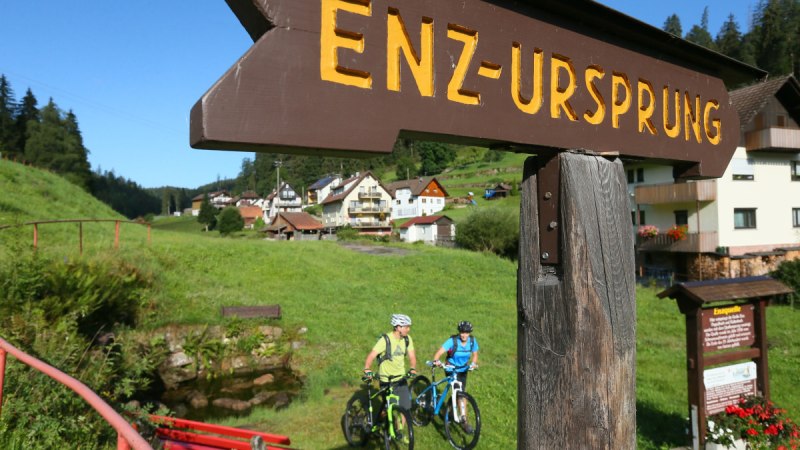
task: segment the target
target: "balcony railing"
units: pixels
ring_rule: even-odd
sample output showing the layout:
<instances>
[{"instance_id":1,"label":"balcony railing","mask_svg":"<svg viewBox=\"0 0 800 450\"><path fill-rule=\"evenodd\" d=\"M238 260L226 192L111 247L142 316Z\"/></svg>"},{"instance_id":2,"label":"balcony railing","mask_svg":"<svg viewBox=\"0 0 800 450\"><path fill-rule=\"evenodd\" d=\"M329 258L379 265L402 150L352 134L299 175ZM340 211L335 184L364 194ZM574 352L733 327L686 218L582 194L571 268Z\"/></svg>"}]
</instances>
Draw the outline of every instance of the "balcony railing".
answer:
<instances>
[{"instance_id":1,"label":"balcony railing","mask_svg":"<svg viewBox=\"0 0 800 450\"><path fill-rule=\"evenodd\" d=\"M752 131L745 134L745 147L747 151L777 151L800 152L800 130L783 128L767 128L760 130Z\"/></svg>"},{"instance_id":2,"label":"balcony railing","mask_svg":"<svg viewBox=\"0 0 800 450\"><path fill-rule=\"evenodd\" d=\"M681 203L699 201L712 201L717 199L717 189L716 180L704 180L690 182L637 186L634 191L636 204L660 204Z\"/></svg>"},{"instance_id":3,"label":"balcony railing","mask_svg":"<svg viewBox=\"0 0 800 450\"><path fill-rule=\"evenodd\" d=\"M360 198L380 198L381 196L381 192L377 190L371 190L367 191L359 191L358 196Z\"/></svg>"},{"instance_id":4,"label":"balcony railing","mask_svg":"<svg viewBox=\"0 0 800 450\"><path fill-rule=\"evenodd\" d=\"M719 244L717 232L702 232L700 233L686 233L686 239L680 240L675 240L665 234L659 234L652 238L644 238L637 236L636 242L638 250L647 251L681 252L686 253L708 253L715 252Z\"/></svg>"},{"instance_id":5,"label":"balcony railing","mask_svg":"<svg viewBox=\"0 0 800 450\"><path fill-rule=\"evenodd\" d=\"M358 206L352 207L352 206L348 208L348 212L352 214L353 213L369 213L373 214L382 213L387 214L391 211L388 206L381 207L379 206Z\"/></svg>"},{"instance_id":6,"label":"balcony railing","mask_svg":"<svg viewBox=\"0 0 800 450\"><path fill-rule=\"evenodd\" d=\"M389 227L390 225L388 221L379 221L356 221L350 223L353 228L366 228Z\"/></svg>"}]
</instances>

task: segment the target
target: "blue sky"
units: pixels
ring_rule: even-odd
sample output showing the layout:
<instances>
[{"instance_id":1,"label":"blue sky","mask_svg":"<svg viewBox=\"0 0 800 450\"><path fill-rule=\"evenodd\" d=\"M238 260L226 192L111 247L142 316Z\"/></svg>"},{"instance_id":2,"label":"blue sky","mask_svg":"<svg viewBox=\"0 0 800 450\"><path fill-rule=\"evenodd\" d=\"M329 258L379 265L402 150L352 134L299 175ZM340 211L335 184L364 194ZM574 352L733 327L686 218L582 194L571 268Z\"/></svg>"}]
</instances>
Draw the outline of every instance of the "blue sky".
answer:
<instances>
[{"instance_id":1,"label":"blue sky","mask_svg":"<svg viewBox=\"0 0 800 450\"><path fill-rule=\"evenodd\" d=\"M243 158L253 157L253 153L195 150L188 146L189 110L202 95L253 43L223 0L148 0L126 1L92 0L0 0L3 22L0 28L0 71L9 80L19 101L30 87L42 107L51 97L62 110L72 110L77 116L93 170L112 171L147 188L168 185L192 188L223 178L232 178L238 174ZM714 36L730 13L734 14L743 32L747 30L756 0L670 1L601 0L604 4L659 28L669 14L678 13L685 32L699 22L705 5L709 7L709 30Z\"/></svg>"}]
</instances>

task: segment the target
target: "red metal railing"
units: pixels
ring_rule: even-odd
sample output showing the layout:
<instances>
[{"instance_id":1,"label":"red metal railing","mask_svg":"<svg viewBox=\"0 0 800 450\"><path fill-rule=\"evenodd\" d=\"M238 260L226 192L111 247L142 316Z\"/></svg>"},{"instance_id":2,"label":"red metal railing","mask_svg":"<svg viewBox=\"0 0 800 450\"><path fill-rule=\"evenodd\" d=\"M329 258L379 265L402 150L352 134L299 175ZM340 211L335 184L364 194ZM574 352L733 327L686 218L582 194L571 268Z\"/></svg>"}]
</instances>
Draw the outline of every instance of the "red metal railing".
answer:
<instances>
[{"instance_id":1,"label":"red metal railing","mask_svg":"<svg viewBox=\"0 0 800 450\"><path fill-rule=\"evenodd\" d=\"M87 401L117 432L117 450L124 450L132 449L137 450L152 450L152 448L128 422L94 392L81 382L53 367L21 351L0 337L0 414L2 413L3 391L3 384L5 372L6 353L9 353L23 363L41 372L71 389Z\"/></svg>"},{"instance_id":2,"label":"red metal railing","mask_svg":"<svg viewBox=\"0 0 800 450\"><path fill-rule=\"evenodd\" d=\"M79 223L79 251L82 255L83 247L83 223L88 222L115 222L114 248L119 248L120 228L120 223L125 223L143 225L147 225L147 243L151 244L151 224L134 221L126 221L115 219L61 219L57 220L32 221L20 224L0 226L0 230L8 228L33 225L33 247L35 251L38 247L39 241L39 231L38 226L41 224L64 223Z\"/></svg>"},{"instance_id":3,"label":"red metal railing","mask_svg":"<svg viewBox=\"0 0 800 450\"><path fill-rule=\"evenodd\" d=\"M162 441L164 450L173 449L223 449L250 450L257 447L253 445L254 438L263 440L265 450L287 450L291 443L290 438L286 436L194 421L162 416L151 415L150 420L157 425L156 434Z\"/></svg>"}]
</instances>

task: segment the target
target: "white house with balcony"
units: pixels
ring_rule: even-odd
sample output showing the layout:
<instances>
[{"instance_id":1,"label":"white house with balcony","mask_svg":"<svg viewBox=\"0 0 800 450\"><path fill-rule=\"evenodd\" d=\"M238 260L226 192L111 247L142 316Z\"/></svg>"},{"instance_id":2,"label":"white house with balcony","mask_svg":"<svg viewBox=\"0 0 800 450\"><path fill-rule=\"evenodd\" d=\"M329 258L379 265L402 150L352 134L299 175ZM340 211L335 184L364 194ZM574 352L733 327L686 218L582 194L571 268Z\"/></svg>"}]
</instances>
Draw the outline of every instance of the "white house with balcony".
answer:
<instances>
[{"instance_id":1,"label":"white house with balcony","mask_svg":"<svg viewBox=\"0 0 800 450\"><path fill-rule=\"evenodd\" d=\"M316 205L326 198L331 193L332 189L340 185L342 181L341 177L337 175L329 175L318 180L308 187L306 195L308 205Z\"/></svg>"},{"instance_id":2,"label":"white house with balcony","mask_svg":"<svg viewBox=\"0 0 800 450\"><path fill-rule=\"evenodd\" d=\"M391 218L393 219L433 215L444 209L448 195L447 191L435 177L426 177L407 180L402 180L387 184L388 190L394 199L392 206Z\"/></svg>"},{"instance_id":3,"label":"white house with balcony","mask_svg":"<svg viewBox=\"0 0 800 450\"><path fill-rule=\"evenodd\" d=\"M391 211L390 207L392 198L387 189L380 180L368 171L354 178L346 180L321 202L323 206L322 218L324 227L329 228L338 228L348 225L364 234L390 234L392 230L390 219Z\"/></svg>"},{"instance_id":4,"label":"white house with balcony","mask_svg":"<svg viewBox=\"0 0 800 450\"><path fill-rule=\"evenodd\" d=\"M800 84L793 76L785 76L730 92L730 97L740 116L740 143L722 179L678 182L672 177L672 167L638 163L626 164L634 231L640 230L643 225L654 225L660 233L652 237L636 236L637 264L641 275L670 272L680 279L703 279L761 275L773 270L782 260L800 258ZM668 233L671 228L682 228L676 232Z\"/></svg>"},{"instance_id":5,"label":"white house with balcony","mask_svg":"<svg viewBox=\"0 0 800 450\"><path fill-rule=\"evenodd\" d=\"M264 200L262 207L264 222L270 222L280 212L302 212L302 198L287 182L283 182L278 190L273 190Z\"/></svg>"}]
</instances>

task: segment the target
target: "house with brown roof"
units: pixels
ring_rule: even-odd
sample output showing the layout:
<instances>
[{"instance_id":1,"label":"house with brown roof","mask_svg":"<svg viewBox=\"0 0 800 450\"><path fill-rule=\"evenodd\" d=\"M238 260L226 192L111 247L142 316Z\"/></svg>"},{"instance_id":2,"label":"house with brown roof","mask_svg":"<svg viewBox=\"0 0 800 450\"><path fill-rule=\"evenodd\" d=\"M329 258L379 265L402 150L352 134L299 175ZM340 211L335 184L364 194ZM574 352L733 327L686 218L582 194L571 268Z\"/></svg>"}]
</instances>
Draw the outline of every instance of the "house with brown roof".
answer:
<instances>
[{"instance_id":1,"label":"house with brown roof","mask_svg":"<svg viewBox=\"0 0 800 450\"><path fill-rule=\"evenodd\" d=\"M282 182L278 190L273 190L264 200L262 207L263 215L265 222L269 222L280 212L302 212L302 198L287 182Z\"/></svg>"},{"instance_id":2,"label":"house with brown roof","mask_svg":"<svg viewBox=\"0 0 800 450\"><path fill-rule=\"evenodd\" d=\"M322 224L308 213L302 212L279 212L273 219L269 226L261 230L266 232L268 236L274 239L289 240L320 240L324 228Z\"/></svg>"},{"instance_id":3,"label":"house with brown roof","mask_svg":"<svg viewBox=\"0 0 800 450\"><path fill-rule=\"evenodd\" d=\"M348 225L356 229L363 234L390 234L392 230L390 219L391 212L390 207L392 197L386 187L370 172L366 172L354 178L343 181L341 185L334 189L330 195L322 201L323 209L323 226L337 228Z\"/></svg>"},{"instance_id":4,"label":"house with brown roof","mask_svg":"<svg viewBox=\"0 0 800 450\"><path fill-rule=\"evenodd\" d=\"M399 227L399 232L401 240L411 243L421 241L427 244L436 245L448 245L454 242L456 229L455 225L452 219L444 215L433 215L416 217L409 220Z\"/></svg>"},{"instance_id":5,"label":"house with brown roof","mask_svg":"<svg viewBox=\"0 0 800 450\"><path fill-rule=\"evenodd\" d=\"M215 191L208 194L209 201L212 206L219 210L223 209L227 206L232 204L233 199L225 189L220 191ZM192 198L192 216L198 216L203 199L206 194L200 194Z\"/></svg>"},{"instance_id":6,"label":"house with brown roof","mask_svg":"<svg viewBox=\"0 0 800 450\"><path fill-rule=\"evenodd\" d=\"M444 187L435 177L421 177L416 179L402 180L390 183L386 186L393 198L391 215L392 219L412 217L434 214L444 209L446 203L446 199L449 195Z\"/></svg>"},{"instance_id":7,"label":"house with brown roof","mask_svg":"<svg viewBox=\"0 0 800 450\"><path fill-rule=\"evenodd\" d=\"M329 175L318 180L308 187L306 193L307 205L315 205L326 198L330 194L332 189L340 184L343 179L337 175Z\"/></svg>"},{"instance_id":8,"label":"house with brown roof","mask_svg":"<svg viewBox=\"0 0 800 450\"><path fill-rule=\"evenodd\" d=\"M261 198L256 192L251 190L248 190L241 193L240 195L233 198L233 204L238 207L245 206L261 206L260 204Z\"/></svg>"},{"instance_id":9,"label":"house with brown roof","mask_svg":"<svg viewBox=\"0 0 800 450\"><path fill-rule=\"evenodd\" d=\"M739 115L740 130L725 130L728 134L738 134L739 144L724 175L718 179L687 181L675 181L671 167L648 163L626 162L632 221L638 232L636 238L637 262L640 275L663 273L681 280L695 280L763 275L774 269L781 261L800 257L800 83L790 74L731 91L730 98Z\"/></svg>"}]
</instances>

